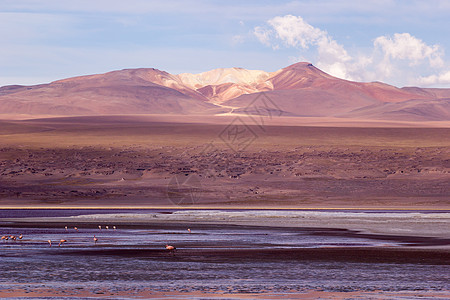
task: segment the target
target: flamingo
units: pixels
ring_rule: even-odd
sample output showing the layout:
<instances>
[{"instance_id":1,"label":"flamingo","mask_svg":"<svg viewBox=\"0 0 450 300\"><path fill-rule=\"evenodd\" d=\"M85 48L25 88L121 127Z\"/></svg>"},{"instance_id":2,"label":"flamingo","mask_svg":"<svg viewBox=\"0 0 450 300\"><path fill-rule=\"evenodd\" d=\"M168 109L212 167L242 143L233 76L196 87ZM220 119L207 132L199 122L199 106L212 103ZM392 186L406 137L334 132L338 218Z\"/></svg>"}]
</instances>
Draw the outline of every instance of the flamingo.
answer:
<instances>
[{"instance_id":1,"label":"flamingo","mask_svg":"<svg viewBox=\"0 0 450 300\"><path fill-rule=\"evenodd\" d=\"M68 241L64 239L61 239L58 245L59 246L60 246L64 243Z\"/></svg>"},{"instance_id":2,"label":"flamingo","mask_svg":"<svg viewBox=\"0 0 450 300\"><path fill-rule=\"evenodd\" d=\"M113 226L113 230L116 230L116 226Z\"/></svg>"},{"instance_id":3,"label":"flamingo","mask_svg":"<svg viewBox=\"0 0 450 300\"><path fill-rule=\"evenodd\" d=\"M189 233L191 233L191 229L189 228L187 229Z\"/></svg>"},{"instance_id":4,"label":"flamingo","mask_svg":"<svg viewBox=\"0 0 450 300\"><path fill-rule=\"evenodd\" d=\"M48 240L49 246L50 248L52 245L52 244L51 240Z\"/></svg>"},{"instance_id":5,"label":"flamingo","mask_svg":"<svg viewBox=\"0 0 450 300\"><path fill-rule=\"evenodd\" d=\"M109 227L109 226L105 226L105 227L108 231Z\"/></svg>"},{"instance_id":6,"label":"flamingo","mask_svg":"<svg viewBox=\"0 0 450 300\"><path fill-rule=\"evenodd\" d=\"M5 236L3 236L2 235L1 240L5 240L6 242L7 237Z\"/></svg>"},{"instance_id":7,"label":"flamingo","mask_svg":"<svg viewBox=\"0 0 450 300\"><path fill-rule=\"evenodd\" d=\"M175 249L177 249L173 246L166 244L166 249L171 253L174 255L175 255Z\"/></svg>"},{"instance_id":8,"label":"flamingo","mask_svg":"<svg viewBox=\"0 0 450 300\"><path fill-rule=\"evenodd\" d=\"M16 236L12 235L10 235L10 239L16 241Z\"/></svg>"},{"instance_id":9,"label":"flamingo","mask_svg":"<svg viewBox=\"0 0 450 300\"><path fill-rule=\"evenodd\" d=\"M21 233L18 238L21 240L23 237L23 235Z\"/></svg>"},{"instance_id":10,"label":"flamingo","mask_svg":"<svg viewBox=\"0 0 450 300\"><path fill-rule=\"evenodd\" d=\"M65 226L65 230L67 231L68 230L68 226Z\"/></svg>"},{"instance_id":11,"label":"flamingo","mask_svg":"<svg viewBox=\"0 0 450 300\"><path fill-rule=\"evenodd\" d=\"M94 239L94 244L96 244L98 240L99 239L95 237L95 236L94 234L93 241Z\"/></svg>"},{"instance_id":12,"label":"flamingo","mask_svg":"<svg viewBox=\"0 0 450 300\"><path fill-rule=\"evenodd\" d=\"M99 230L101 230L102 229L101 225L98 226Z\"/></svg>"},{"instance_id":13,"label":"flamingo","mask_svg":"<svg viewBox=\"0 0 450 300\"><path fill-rule=\"evenodd\" d=\"M74 227L74 230L78 231L78 228L76 227Z\"/></svg>"}]
</instances>

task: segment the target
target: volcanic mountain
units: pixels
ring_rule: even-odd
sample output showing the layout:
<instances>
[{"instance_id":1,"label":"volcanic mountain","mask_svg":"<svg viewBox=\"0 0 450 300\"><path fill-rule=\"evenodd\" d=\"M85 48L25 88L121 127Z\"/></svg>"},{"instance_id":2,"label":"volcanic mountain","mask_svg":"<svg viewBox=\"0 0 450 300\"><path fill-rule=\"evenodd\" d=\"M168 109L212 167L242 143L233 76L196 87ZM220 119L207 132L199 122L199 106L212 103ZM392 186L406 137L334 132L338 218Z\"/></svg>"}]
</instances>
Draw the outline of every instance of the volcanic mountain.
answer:
<instances>
[{"instance_id":1,"label":"volcanic mountain","mask_svg":"<svg viewBox=\"0 0 450 300\"><path fill-rule=\"evenodd\" d=\"M371 119L422 121L427 120L450 120L450 89L429 89L414 87L399 88L378 82L364 83L348 81L334 77L320 70L309 63L298 63L271 73L263 71L238 68L217 69L198 74L182 74L176 75L150 68L120 70L101 74L69 78L46 84L31 86L6 86L0 88L0 116L11 114L72 116L77 115L148 114L198 115L235 114L252 114L256 115L274 113L285 116L332 117Z\"/></svg>"}]
</instances>

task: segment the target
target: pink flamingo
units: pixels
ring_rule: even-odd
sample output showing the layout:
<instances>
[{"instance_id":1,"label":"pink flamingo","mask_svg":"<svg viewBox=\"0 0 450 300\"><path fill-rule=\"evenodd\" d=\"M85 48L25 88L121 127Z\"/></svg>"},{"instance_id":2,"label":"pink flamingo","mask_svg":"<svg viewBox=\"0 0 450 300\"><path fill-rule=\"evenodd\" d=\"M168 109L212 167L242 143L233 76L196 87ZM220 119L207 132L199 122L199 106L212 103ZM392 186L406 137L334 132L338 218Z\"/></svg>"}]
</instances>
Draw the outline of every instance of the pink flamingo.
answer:
<instances>
[{"instance_id":1,"label":"pink flamingo","mask_svg":"<svg viewBox=\"0 0 450 300\"><path fill-rule=\"evenodd\" d=\"M58 245L59 246L60 246L64 243L68 241L64 239L61 239Z\"/></svg>"},{"instance_id":2,"label":"pink flamingo","mask_svg":"<svg viewBox=\"0 0 450 300\"><path fill-rule=\"evenodd\" d=\"M99 239L95 237L95 236L94 234L93 241L94 239L94 244L96 244L98 240Z\"/></svg>"},{"instance_id":3,"label":"pink flamingo","mask_svg":"<svg viewBox=\"0 0 450 300\"><path fill-rule=\"evenodd\" d=\"M175 255L175 249L177 249L173 246L166 244L166 249L171 253L174 255Z\"/></svg>"},{"instance_id":4,"label":"pink flamingo","mask_svg":"<svg viewBox=\"0 0 450 300\"><path fill-rule=\"evenodd\" d=\"M50 248L52 245L52 244L51 240L48 240L49 246Z\"/></svg>"}]
</instances>

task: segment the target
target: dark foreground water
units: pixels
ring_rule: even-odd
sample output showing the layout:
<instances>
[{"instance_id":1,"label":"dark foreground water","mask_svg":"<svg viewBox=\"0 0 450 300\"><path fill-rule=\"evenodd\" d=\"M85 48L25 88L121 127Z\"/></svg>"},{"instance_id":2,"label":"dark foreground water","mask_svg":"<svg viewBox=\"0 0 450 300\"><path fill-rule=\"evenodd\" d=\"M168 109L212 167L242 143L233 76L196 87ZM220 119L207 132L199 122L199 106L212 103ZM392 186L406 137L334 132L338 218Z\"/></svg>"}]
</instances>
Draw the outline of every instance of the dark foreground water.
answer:
<instances>
[{"instance_id":1,"label":"dark foreground water","mask_svg":"<svg viewBox=\"0 0 450 300\"><path fill-rule=\"evenodd\" d=\"M450 273L448 252L428 249L429 240L419 239L414 242L401 237L391 238L378 235L357 234L344 230L320 228L303 228L260 226L245 226L194 224L188 233L188 225L156 223L146 225L121 222L114 231L114 217L106 230L103 222L101 231L94 223L79 223L77 232L71 223L67 230L62 226L51 223L38 226L0 222L0 236L23 235L22 239L2 241L0 245L0 292L19 288L29 291L39 288L50 288L61 291L68 290L87 290L96 295L118 292L128 292L130 297L142 290L191 292L195 291L225 293L259 293L313 290L336 292L366 291L393 292L405 291L450 292ZM34 211L39 217L83 215L85 211ZM14 217L31 216L29 211L14 211ZM138 213L108 210L94 212L111 214ZM166 243L178 247L175 253L168 252L165 248ZM162 211L139 211L139 213L158 214ZM11 217L11 212L0 211L0 215ZM62 239L68 240L59 247L58 242ZM99 239L94 243L94 235ZM51 247L47 240L53 241Z\"/></svg>"}]
</instances>

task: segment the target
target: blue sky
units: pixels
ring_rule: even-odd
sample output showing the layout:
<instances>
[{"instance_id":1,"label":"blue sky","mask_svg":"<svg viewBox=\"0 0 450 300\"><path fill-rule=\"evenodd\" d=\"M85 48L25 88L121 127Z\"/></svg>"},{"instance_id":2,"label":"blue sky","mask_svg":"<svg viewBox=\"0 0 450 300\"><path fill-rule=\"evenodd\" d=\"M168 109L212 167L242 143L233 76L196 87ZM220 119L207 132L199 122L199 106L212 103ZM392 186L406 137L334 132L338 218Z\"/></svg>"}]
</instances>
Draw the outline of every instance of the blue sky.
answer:
<instances>
[{"instance_id":1,"label":"blue sky","mask_svg":"<svg viewBox=\"0 0 450 300\"><path fill-rule=\"evenodd\" d=\"M381 81L398 86L450 87L450 1L358 1L354 0L300 1L161 1L129 0L125 1L97 0L40 0L0 0L0 86L11 84L36 84L79 75L101 73L124 68L152 67L176 74L185 72L198 73L221 67L239 67L269 71L274 71L299 61L309 61L325 71L342 78L361 81Z\"/></svg>"}]
</instances>

